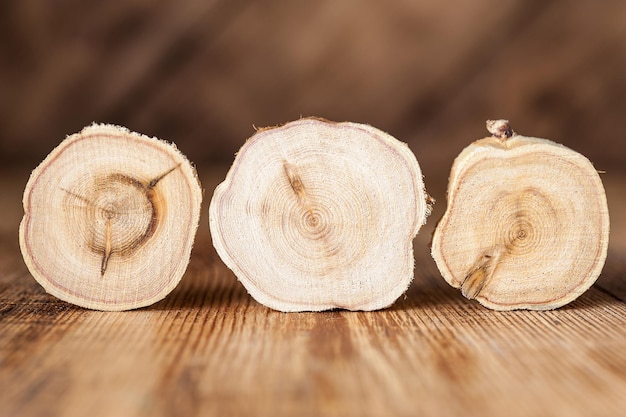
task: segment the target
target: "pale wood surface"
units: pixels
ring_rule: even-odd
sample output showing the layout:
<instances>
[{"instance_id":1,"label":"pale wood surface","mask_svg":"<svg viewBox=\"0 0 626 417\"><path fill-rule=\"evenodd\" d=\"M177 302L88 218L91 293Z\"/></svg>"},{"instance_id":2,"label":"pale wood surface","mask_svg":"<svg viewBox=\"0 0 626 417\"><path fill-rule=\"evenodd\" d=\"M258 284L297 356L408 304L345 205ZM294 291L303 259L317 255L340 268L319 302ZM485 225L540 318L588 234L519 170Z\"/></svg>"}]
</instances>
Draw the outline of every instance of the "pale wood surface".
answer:
<instances>
[{"instance_id":1,"label":"pale wood surface","mask_svg":"<svg viewBox=\"0 0 626 417\"><path fill-rule=\"evenodd\" d=\"M495 310L511 310L520 309L549 310L566 305L586 291L598 278L606 260L609 236L609 215L605 191L599 174L591 162L581 154L551 140L523 136L513 133L507 121L501 121L502 132L489 129L493 136L478 140L466 147L455 159L450 175L447 197L447 208L433 235L431 253L442 275L449 284L460 289L463 295Z\"/></svg>"},{"instance_id":2,"label":"pale wood surface","mask_svg":"<svg viewBox=\"0 0 626 417\"><path fill-rule=\"evenodd\" d=\"M161 300L176 287L187 269L201 211L202 191L196 171L184 155L167 142L132 132L118 126L94 124L69 137L56 147L33 172L24 191L24 217L20 225L20 247L29 270L34 277L49 293L78 306L107 311L118 311L147 306Z\"/></svg>"},{"instance_id":3,"label":"pale wood surface","mask_svg":"<svg viewBox=\"0 0 626 417\"><path fill-rule=\"evenodd\" d=\"M405 144L371 126L354 123L337 123L311 118L297 120L279 127L258 131L239 151L224 181L215 190L209 206L210 229L215 249L223 261L235 274L255 300L271 308L286 312L340 309L370 311L388 307L407 290L413 278L414 259L412 243L430 212L421 171L415 156Z\"/></svg>"},{"instance_id":4,"label":"pale wood surface","mask_svg":"<svg viewBox=\"0 0 626 417\"><path fill-rule=\"evenodd\" d=\"M612 219L612 240L606 268L599 281L579 299L560 310L544 312L493 312L465 299L443 281L427 251L428 234L445 207L441 201L431 221L416 241L416 277L408 293L390 309L374 312L279 313L253 301L211 248L205 208L190 266L180 285L165 300L149 308L128 312L96 312L74 307L45 294L25 268L17 246L17 225L21 216L20 198L28 173L0 175L0 233L0 416L183 416L206 415L233 416L417 416L620 416L626 406L626 218L625 178L604 176ZM207 198L226 172L226 167L202 175Z\"/></svg>"}]
</instances>

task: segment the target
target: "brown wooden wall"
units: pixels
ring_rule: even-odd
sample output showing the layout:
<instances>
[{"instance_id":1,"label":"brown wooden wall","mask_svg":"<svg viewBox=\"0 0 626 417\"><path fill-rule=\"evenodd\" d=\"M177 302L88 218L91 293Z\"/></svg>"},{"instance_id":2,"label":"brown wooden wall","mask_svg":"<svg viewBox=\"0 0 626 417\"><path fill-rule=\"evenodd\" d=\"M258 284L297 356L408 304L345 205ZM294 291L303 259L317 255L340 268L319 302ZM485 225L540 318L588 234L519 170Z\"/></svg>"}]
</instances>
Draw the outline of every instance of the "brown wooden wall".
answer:
<instances>
[{"instance_id":1,"label":"brown wooden wall","mask_svg":"<svg viewBox=\"0 0 626 417\"><path fill-rule=\"evenodd\" d=\"M75 0L40 1L12 0L0 2L0 159L5 163L37 164L61 139L93 121L121 124L134 130L173 141L198 165L219 161L228 163L255 126L275 125L307 115L369 123L409 143L428 176L446 177L453 157L470 141L483 136L485 118L510 118L518 133L554 139L586 154L603 171L626 166L621 123L626 113L626 3L622 0L583 1L457 0L451 2L402 0L398 1L358 0L282 1L135 0L90 2Z\"/></svg>"}]
</instances>

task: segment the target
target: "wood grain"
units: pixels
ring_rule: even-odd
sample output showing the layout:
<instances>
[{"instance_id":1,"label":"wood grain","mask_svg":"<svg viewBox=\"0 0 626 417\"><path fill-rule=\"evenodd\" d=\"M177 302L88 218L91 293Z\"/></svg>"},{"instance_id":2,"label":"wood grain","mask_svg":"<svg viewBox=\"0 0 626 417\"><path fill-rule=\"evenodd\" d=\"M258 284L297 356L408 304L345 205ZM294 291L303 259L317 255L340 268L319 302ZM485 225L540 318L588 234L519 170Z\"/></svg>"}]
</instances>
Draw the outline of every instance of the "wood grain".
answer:
<instances>
[{"instance_id":1,"label":"wood grain","mask_svg":"<svg viewBox=\"0 0 626 417\"><path fill-rule=\"evenodd\" d=\"M74 307L45 294L28 273L17 250L16 231L3 232L0 244L0 416L176 416L180 415L253 416L471 416L619 416L626 405L626 307L623 282L626 272L623 252L611 252L604 275L592 289L566 307L548 312L493 312L467 300L443 281L427 251L427 231L416 240L416 278L408 293L390 309L374 312L277 313L254 302L214 253L206 226L201 228L189 268L180 285L166 299L149 308L126 312L96 312ZM203 175L202 182L211 191L226 170ZM3 196L20 196L20 180L3 185ZM607 189L610 205L614 191L624 193L623 178L616 178ZM626 241L626 229L613 229L613 240ZM17 226L19 217L7 216L0 221ZM626 206L610 206L619 218Z\"/></svg>"},{"instance_id":2,"label":"wood grain","mask_svg":"<svg viewBox=\"0 0 626 417\"><path fill-rule=\"evenodd\" d=\"M186 270L201 212L202 190L195 169L188 159L169 143L155 138L150 138L117 126L93 124L62 141L33 171L25 188L23 198L24 216L19 229L20 248L30 273L49 293L63 300L83 307L106 311L119 311L148 306L162 299L176 287Z\"/></svg>"},{"instance_id":3,"label":"wood grain","mask_svg":"<svg viewBox=\"0 0 626 417\"><path fill-rule=\"evenodd\" d=\"M451 169L446 202L447 208L433 235L431 253L445 280L469 299L476 299L484 306L497 310L531 309L538 310L554 309L567 304L586 291L598 278L604 266L607 254L610 222L604 187L597 169L583 155L550 140L517 135L506 120L486 122L492 136L472 142L456 158Z\"/></svg>"},{"instance_id":4,"label":"wood grain","mask_svg":"<svg viewBox=\"0 0 626 417\"><path fill-rule=\"evenodd\" d=\"M431 211L417 158L404 143L369 125L353 123L338 123L317 119L300 119L279 127L260 130L240 149L224 181L215 190L209 206L209 224L214 246L221 259L234 273L254 299L262 304L283 312L318 311L337 309L371 311L388 307L406 292L413 278L414 260L412 243Z\"/></svg>"}]
</instances>

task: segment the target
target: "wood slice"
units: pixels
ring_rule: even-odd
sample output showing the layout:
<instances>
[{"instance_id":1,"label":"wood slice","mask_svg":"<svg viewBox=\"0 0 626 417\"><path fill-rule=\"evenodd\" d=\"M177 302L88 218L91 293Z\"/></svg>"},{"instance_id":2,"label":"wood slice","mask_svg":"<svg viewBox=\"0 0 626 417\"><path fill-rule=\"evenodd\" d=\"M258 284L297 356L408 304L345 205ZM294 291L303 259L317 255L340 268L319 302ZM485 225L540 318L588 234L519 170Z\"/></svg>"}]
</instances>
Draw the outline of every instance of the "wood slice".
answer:
<instances>
[{"instance_id":1,"label":"wood slice","mask_svg":"<svg viewBox=\"0 0 626 417\"><path fill-rule=\"evenodd\" d=\"M284 311L316 311L338 308L353 310L373 310L389 306L406 290L413 277L413 260L412 241L430 213L421 172L415 156L404 143L373 127L354 123L334 123L316 119L302 119L280 127L259 130L239 151L225 181L217 187L210 205L210 225L214 246L222 259L256 300L273 309Z\"/></svg>"},{"instance_id":2,"label":"wood slice","mask_svg":"<svg viewBox=\"0 0 626 417\"><path fill-rule=\"evenodd\" d=\"M32 173L24 191L24 216L20 226L20 245L25 262L35 279L51 294L65 301L88 308L102 310L125 310L149 305L163 298L178 284L186 269L199 220L202 191L194 168L184 156L171 144L110 125L92 125L64 140Z\"/></svg>"},{"instance_id":3,"label":"wood slice","mask_svg":"<svg viewBox=\"0 0 626 417\"><path fill-rule=\"evenodd\" d=\"M506 121L488 121L488 128L494 136L476 141L463 150L453 163L449 181L446 211L435 230L432 243L432 255L446 281L452 286L460 289L465 297L477 300L486 307L498 310L529 309L541 310L557 308L574 300L591 286L600 274L606 258L609 232L609 216L605 192L598 173L588 159L573 150L549 140L516 135Z\"/></svg>"}]
</instances>

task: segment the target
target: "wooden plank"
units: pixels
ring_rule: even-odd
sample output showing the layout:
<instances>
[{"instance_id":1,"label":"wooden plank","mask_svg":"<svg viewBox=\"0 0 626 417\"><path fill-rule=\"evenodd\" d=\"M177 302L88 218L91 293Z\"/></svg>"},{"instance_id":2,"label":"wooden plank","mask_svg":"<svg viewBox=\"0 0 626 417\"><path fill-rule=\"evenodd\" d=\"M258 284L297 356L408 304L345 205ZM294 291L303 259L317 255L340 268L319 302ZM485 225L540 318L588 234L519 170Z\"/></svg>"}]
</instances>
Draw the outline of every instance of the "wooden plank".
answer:
<instances>
[{"instance_id":1,"label":"wooden plank","mask_svg":"<svg viewBox=\"0 0 626 417\"><path fill-rule=\"evenodd\" d=\"M289 314L272 311L254 302L213 252L206 226L200 232L189 269L178 288L166 299L149 308L129 312L107 313L90 311L68 305L45 294L23 267L16 241L5 232L0 243L0 416L170 416L174 415L329 416L499 415L522 416L619 416L626 405L626 303L607 288L596 286L567 307L547 312L494 312L466 300L443 282L426 248L428 232L416 239L417 274L409 293L389 310L368 313L339 311ZM623 269L608 266L608 283L623 280ZM204 179L208 199L219 174ZM11 189L3 188L3 195L19 196L19 180ZM1 219L15 225L13 217Z\"/></svg>"}]
</instances>

